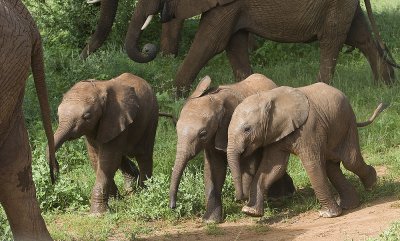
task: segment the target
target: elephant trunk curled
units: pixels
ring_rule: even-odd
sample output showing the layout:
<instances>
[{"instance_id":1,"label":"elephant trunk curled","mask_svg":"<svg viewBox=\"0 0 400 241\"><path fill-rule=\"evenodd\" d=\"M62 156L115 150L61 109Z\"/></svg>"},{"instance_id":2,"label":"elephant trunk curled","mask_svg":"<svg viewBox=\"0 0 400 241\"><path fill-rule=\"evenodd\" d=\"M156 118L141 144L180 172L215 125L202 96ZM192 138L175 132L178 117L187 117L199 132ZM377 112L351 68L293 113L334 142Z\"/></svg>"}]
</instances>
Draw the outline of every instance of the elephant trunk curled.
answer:
<instances>
[{"instance_id":1,"label":"elephant trunk curled","mask_svg":"<svg viewBox=\"0 0 400 241\"><path fill-rule=\"evenodd\" d=\"M146 10L151 8L148 6L143 8L141 0L136 7L129 26L125 41L125 47L128 57L134 61L141 63L145 63L149 62L155 58L157 54L157 47L153 44L146 44L141 52L139 50L139 41L142 31L142 27L144 27L145 23L148 24L148 19L153 13L148 14ZM154 8L156 9L150 12L157 12L157 7Z\"/></svg>"}]
</instances>

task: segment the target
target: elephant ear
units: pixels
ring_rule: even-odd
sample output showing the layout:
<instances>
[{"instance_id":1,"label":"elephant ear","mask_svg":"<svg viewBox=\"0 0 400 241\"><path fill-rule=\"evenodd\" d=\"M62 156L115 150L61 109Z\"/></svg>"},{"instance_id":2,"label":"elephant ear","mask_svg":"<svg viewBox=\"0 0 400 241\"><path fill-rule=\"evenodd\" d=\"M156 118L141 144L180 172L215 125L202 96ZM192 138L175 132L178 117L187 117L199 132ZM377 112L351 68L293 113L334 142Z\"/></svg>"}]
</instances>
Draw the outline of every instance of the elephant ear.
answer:
<instances>
[{"instance_id":1,"label":"elephant ear","mask_svg":"<svg viewBox=\"0 0 400 241\"><path fill-rule=\"evenodd\" d=\"M209 76L205 76L199 83L194 91L190 96L189 99L201 97L203 95L209 90L211 82L211 78Z\"/></svg>"},{"instance_id":2,"label":"elephant ear","mask_svg":"<svg viewBox=\"0 0 400 241\"><path fill-rule=\"evenodd\" d=\"M265 135L265 144L273 143L282 139L303 125L307 120L309 112L309 101L305 94L299 90L294 88L283 86L264 93L267 96L268 100L265 104L264 108L266 125L265 126L266 130Z\"/></svg>"},{"instance_id":3,"label":"elephant ear","mask_svg":"<svg viewBox=\"0 0 400 241\"><path fill-rule=\"evenodd\" d=\"M139 104L135 89L131 86L124 85L116 82L117 81L112 81L106 89L106 94L104 98L103 113L101 118L99 124L97 132L97 140L101 143L106 143L110 141L115 138L129 126L133 121L139 110Z\"/></svg>"},{"instance_id":4,"label":"elephant ear","mask_svg":"<svg viewBox=\"0 0 400 241\"><path fill-rule=\"evenodd\" d=\"M232 2L236 0L166 0L163 11L163 15L166 15L171 18L186 19L194 16L199 15L218 5L224 5Z\"/></svg>"}]
</instances>

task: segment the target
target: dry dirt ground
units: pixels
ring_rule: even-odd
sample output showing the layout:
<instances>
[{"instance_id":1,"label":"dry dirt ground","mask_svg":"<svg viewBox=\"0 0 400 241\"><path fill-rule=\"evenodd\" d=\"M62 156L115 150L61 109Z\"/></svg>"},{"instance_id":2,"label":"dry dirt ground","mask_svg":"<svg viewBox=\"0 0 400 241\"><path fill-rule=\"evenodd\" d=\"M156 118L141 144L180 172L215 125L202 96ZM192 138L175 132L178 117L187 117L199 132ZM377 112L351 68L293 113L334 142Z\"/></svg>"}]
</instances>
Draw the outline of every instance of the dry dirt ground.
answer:
<instances>
[{"instance_id":1,"label":"dry dirt ground","mask_svg":"<svg viewBox=\"0 0 400 241\"><path fill-rule=\"evenodd\" d=\"M346 213L340 217L328 219L319 217L317 211L310 211L280 222L272 223L266 221L261 224L257 224L255 219L246 219L233 223L226 222L219 225L215 231L208 229L200 221L184 223L175 226L162 228L161 231L152 232L150 235L140 236L138 240L170 241L214 240L222 241L245 240L253 241L270 240L278 241L295 240L356 240L364 240L368 238L376 237L390 226L391 223L400 220L400 201L393 198L385 198L387 199L378 200Z\"/></svg>"},{"instance_id":2,"label":"dry dirt ground","mask_svg":"<svg viewBox=\"0 0 400 241\"><path fill-rule=\"evenodd\" d=\"M213 227L214 229L207 228L200 220L182 223L175 226L169 225L161 228L157 225L156 231L150 233L152 234L139 236L137 240L165 241L172 240L176 241L213 240L224 241L243 240L250 241L271 240L276 241L299 240L303 241L308 240L364 240L368 238L376 237L388 228L394 221L400 221L400 200L394 197L376 200L370 203L367 203L356 209L345 212L342 216L335 218L320 218L317 211L309 211L288 219L280 220L269 220L265 221L261 224L256 223L258 219L252 218L242 219L238 222L226 222ZM384 167L377 167L378 176L384 176L386 171Z\"/></svg>"}]
</instances>

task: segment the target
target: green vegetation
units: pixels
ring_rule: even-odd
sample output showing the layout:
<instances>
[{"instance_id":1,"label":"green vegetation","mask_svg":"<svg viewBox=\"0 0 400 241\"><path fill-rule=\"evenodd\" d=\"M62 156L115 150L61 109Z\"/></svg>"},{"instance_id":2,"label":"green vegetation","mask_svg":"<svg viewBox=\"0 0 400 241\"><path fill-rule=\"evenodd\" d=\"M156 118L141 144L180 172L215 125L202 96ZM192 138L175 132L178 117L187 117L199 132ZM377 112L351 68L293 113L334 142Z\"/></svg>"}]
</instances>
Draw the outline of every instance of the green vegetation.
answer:
<instances>
[{"instance_id":1,"label":"green vegetation","mask_svg":"<svg viewBox=\"0 0 400 241\"><path fill-rule=\"evenodd\" d=\"M173 223L200 217L204 211L203 163L201 154L191 161L183 176L178 195L177 210L168 209L168 193L170 177L175 155L176 136L175 129L169 120L159 119L154 156L154 177L147 182L147 190L137 190L135 194L111 201L111 211L100 218L88 216L90 193L95 177L88 161L83 139L66 143L57 154L61 169L60 179L53 187L50 182L45 153L46 142L41 124L38 105L32 79L27 84L24 106L26 119L29 130L33 155L33 167L38 199L51 234L56 240L104 240L116 234L128 239L134 239L137 235L152 232L154 227L151 223L158 220ZM173 81L176 71L183 59L196 29L197 20L186 21L181 54L177 59L166 56L159 56L149 64L140 64L130 61L122 49L122 41L131 11L120 11L113 32L106 45L85 61L79 59L80 50L89 34L94 28L97 7L87 5L81 0L46 0L45 4L30 0L25 1L36 17L42 32L44 41L47 81L49 88L54 127L57 122L56 111L64 92L79 80L92 78L107 79L125 72L131 72L146 79L155 89L162 111L178 115L184 100L176 100L173 96ZM364 203L388 196L400 196L399 178L400 174L400 97L400 87L398 83L391 88L373 83L372 74L365 58L356 50L349 54L340 54L333 85L343 91L349 98L359 120L367 119L380 101L390 102L390 107L369 127L360 129L360 140L365 161L375 166L384 166L389 170L372 192L364 191L357 177L347 172L348 176L359 192ZM261 47L251 54L254 71L264 74L280 85L299 86L313 83L319 69L318 44L280 44L259 40ZM289 171L298 189L294 197L279 204L266 202L265 208L266 218L291 216L312 209L318 210L319 206L306 175L298 159L291 157ZM385 0L374 4L375 15L383 38L387 43L395 58L400 61L400 3L396 0ZM197 76L210 75L215 84L234 82L229 64L224 53L214 58ZM243 217L240 211L241 205L234 202L234 188L229 174L224 187L224 210L227 220L234 221ZM0 208L0 240L9 240L11 235L4 213ZM398 240L399 222L382 235L378 240ZM154 42L159 41L159 24L153 24L146 38ZM220 234L221 230L210 224L206 231L212 235ZM122 177L118 172L116 182L122 192ZM120 7L128 5L130 1L121 1Z\"/></svg>"}]
</instances>

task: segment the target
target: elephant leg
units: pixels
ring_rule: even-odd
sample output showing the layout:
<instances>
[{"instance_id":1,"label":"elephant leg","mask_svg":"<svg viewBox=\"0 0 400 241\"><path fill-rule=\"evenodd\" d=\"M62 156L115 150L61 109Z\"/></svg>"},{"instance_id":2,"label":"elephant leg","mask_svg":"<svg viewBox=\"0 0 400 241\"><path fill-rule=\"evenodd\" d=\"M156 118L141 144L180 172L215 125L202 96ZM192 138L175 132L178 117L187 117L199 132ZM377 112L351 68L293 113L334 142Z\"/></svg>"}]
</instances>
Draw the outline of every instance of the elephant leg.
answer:
<instances>
[{"instance_id":1,"label":"elephant leg","mask_svg":"<svg viewBox=\"0 0 400 241\"><path fill-rule=\"evenodd\" d=\"M343 14L334 7L327 11L325 22L322 28L322 30L318 37L320 44L320 68L319 73L317 77L317 82L322 82L330 84L333 78L338 56L341 49L345 41L351 24L350 24L353 16L349 14ZM341 25L337 24L339 17L341 20ZM347 13L350 11L345 11ZM355 4L354 9L355 11Z\"/></svg>"},{"instance_id":2,"label":"elephant leg","mask_svg":"<svg viewBox=\"0 0 400 241\"><path fill-rule=\"evenodd\" d=\"M177 88L177 96L186 96L192 83L201 69L207 64L207 62L217 54L222 52L226 47L233 32L236 21L237 15L239 11L239 7L233 9L227 13L223 14L225 7L219 5L215 10L204 13L200 21L199 27L188 53L178 71L175 80L175 85Z\"/></svg>"},{"instance_id":3,"label":"elephant leg","mask_svg":"<svg viewBox=\"0 0 400 241\"><path fill-rule=\"evenodd\" d=\"M181 38L181 31L183 26L184 20L176 19L174 19L170 21L162 24L161 45L161 50L164 55L172 55L175 57L178 55L179 45Z\"/></svg>"},{"instance_id":4,"label":"elephant leg","mask_svg":"<svg viewBox=\"0 0 400 241\"><path fill-rule=\"evenodd\" d=\"M315 148L306 150L299 155L303 165L310 179L310 181L316 195L322 206L322 210L319 212L321 217L334 217L338 216L342 213L342 209L335 201L333 193L331 192L329 183L327 178L326 167L325 155L321 152L321 148Z\"/></svg>"},{"instance_id":5,"label":"elephant leg","mask_svg":"<svg viewBox=\"0 0 400 241\"><path fill-rule=\"evenodd\" d=\"M243 158L240 163L240 167L242 175L242 187L244 198L244 199L248 199L250 190L251 184L256 173L259 167L259 166L261 159L261 152L259 152L252 155Z\"/></svg>"},{"instance_id":6,"label":"elephant leg","mask_svg":"<svg viewBox=\"0 0 400 241\"><path fill-rule=\"evenodd\" d=\"M259 167L251 185L250 193L249 198L247 205L242 208L242 212L248 215L253 216L259 217L263 216L264 212L264 192L269 189L272 184L273 183L284 175L286 170L289 157L289 153L282 151L277 148L273 147L269 147L264 149L262 159Z\"/></svg>"},{"instance_id":7,"label":"elephant leg","mask_svg":"<svg viewBox=\"0 0 400 241\"><path fill-rule=\"evenodd\" d=\"M240 30L234 34L230 39L226 48L226 53L232 67L236 81L240 81L246 78L253 73L250 62L249 55L249 49L248 51L249 43L249 33L244 30Z\"/></svg>"},{"instance_id":8,"label":"elephant leg","mask_svg":"<svg viewBox=\"0 0 400 241\"><path fill-rule=\"evenodd\" d=\"M361 180L366 190L371 190L377 182L377 174L375 169L371 166L366 164L361 154L359 143L358 132L356 127L349 129L346 140L343 142L342 147L343 151L341 154L341 158L343 162L344 167L348 170L356 174Z\"/></svg>"},{"instance_id":9,"label":"elephant leg","mask_svg":"<svg viewBox=\"0 0 400 241\"><path fill-rule=\"evenodd\" d=\"M356 190L352 184L348 181L342 172L340 168L340 162L337 162L328 160L326 163L327 175L331 183L335 188L339 194L340 199L338 204L341 208L346 209L351 209L355 208L359 205L360 201Z\"/></svg>"},{"instance_id":10,"label":"elephant leg","mask_svg":"<svg viewBox=\"0 0 400 241\"><path fill-rule=\"evenodd\" d=\"M86 138L86 145L89 158L91 162L91 165L94 171L96 172L98 164L99 157L98 156L98 149L90 144L88 140Z\"/></svg>"},{"instance_id":11,"label":"elephant leg","mask_svg":"<svg viewBox=\"0 0 400 241\"><path fill-rule=\"evenodd\" d=\"M270 200L277 200L281 198L294 196L295 188L292 178L289 176L287 172L285 172L283 176L279 179L274 182L268 190L268 195L267 195Z\"/></svg>"},{"instance_id":12,"label":"elephant leg","mask_svg":"<svg viewBox=\"0 0 400 241\"><path fill-rule=\"evenodd\" d=\"M370 65L376 82L381 79L387 84L393 84L395 80L395 76L394 71L392 66L387 63L382 56L383 51L379 46L373 39L371 31L369 30L368 23L362 10L360 6L358 6L349 32L345 43L351 46L358 48L363 54L367 59Z\"/></svg>"},{"instance_id":13,"label":"elephant leg","mask_svg":"<svg viewBox=\"0 0 400 241\"><path fill-rule=\"evenodd\" d=\"M27 132L22 119L16 123L10 131L7 139L2 144L0 151L0 201L5 211L13 234L14 240L19 241L52 240L40 212L40 208L36 196L35 187L32 178L32 162L31 151L29 145Z\"/></svg>"},{"instance_id":14,"label":"elephant leg","mask_svg":"<svg viewBox=\"0 0 400 241\"><path fill-rule=\"evenodd\" d=\"M328 39L326 40L320 41L320 68L319 73L317 77L317 82L323 82L329 84L330 84L333 78L339 52L343 45L343 42L335 41Z\"/></svg>"},{"instance_id":15,"label":"elephant leg","mask_svg":"<svg viewBox=\"0 0 400 241\"><path fill-rule=\"evenodd\" d=\"M152 152L151 154L139 155L137 155L135 156L139 167L139 186L144 187L144 181L145 181L150 178L151 178L152 174L153 165L153 161Z\"/></svg>"},{"instance_id":16,"label":"elephant leg","mask_svg":"<svg viewBox=\"0 0 400 241\"><path fill-rule=\"evenodd\" d=\"M222 190L226 175L227 165L226 159L223 154L212 151L205 151L205 155L204 160L205 160L204 169L204 175L206 202L206 211L203 217L203 220L208 223L211 222L220 223L223 219L222 212L223 214L222 205Z\"/></svg>"},{"instance_id":17,"label":"elephant leg","mask_svg":"<svg viewBox=\"0 0 400 241\"><path fill-rule=\"evenodd\" d=\"M139 177L139 171L134 163L125 156L123 156L122 159L120 169L124 178L124 190L128 193L134 192L133 191L133 187L137 181Z\"/></svg>"},{"instance_id":18,"label":"elephant leg","mask_svg":"<svg viewBox=\"0 0 400 241\"><path fill-rule=\"evenodd\" d=\"M98 213L103 213L107 211L108 207L108 200L111 195L117 195L118 190L115 184L114 180L114 176L117 170L121 163L121 154L113 151L107 151L101 150L99 157L98 167L96 171L96 180L92 191L91 200L91 207L90 212L95 214Z\"/></svg>"}]
</instances>

